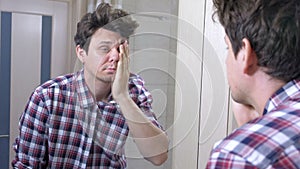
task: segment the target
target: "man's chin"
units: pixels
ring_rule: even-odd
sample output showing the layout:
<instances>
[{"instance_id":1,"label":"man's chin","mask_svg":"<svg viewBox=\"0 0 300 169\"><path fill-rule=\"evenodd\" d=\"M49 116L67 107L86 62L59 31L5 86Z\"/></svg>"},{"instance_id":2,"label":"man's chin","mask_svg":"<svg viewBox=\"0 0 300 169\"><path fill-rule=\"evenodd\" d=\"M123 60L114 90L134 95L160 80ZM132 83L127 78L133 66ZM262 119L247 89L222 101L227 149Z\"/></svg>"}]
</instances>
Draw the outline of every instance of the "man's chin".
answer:
<instances>
[{"instance_id":1,"label":"man's chin","mask_svg":"<svg viewBox=\"0 0 300 169\"><path fill-rule=\"evenodd\" d=\"M115 77L115 75L111 75L109 76L101 77L97 77L97 81L100 81L106 83L112 83L114 81Z\"/></svg>"}]
</instances>

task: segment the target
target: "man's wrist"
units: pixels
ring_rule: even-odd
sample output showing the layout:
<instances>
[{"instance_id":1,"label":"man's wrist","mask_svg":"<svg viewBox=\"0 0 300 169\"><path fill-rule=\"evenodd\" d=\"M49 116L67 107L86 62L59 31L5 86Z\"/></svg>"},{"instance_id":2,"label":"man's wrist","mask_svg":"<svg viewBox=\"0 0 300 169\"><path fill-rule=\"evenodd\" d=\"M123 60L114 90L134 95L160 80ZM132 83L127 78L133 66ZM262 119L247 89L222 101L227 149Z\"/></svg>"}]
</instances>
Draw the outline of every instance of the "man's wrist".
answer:
<instances>
[{"instance_id":1,"label":"man's wrist","mask_svg":"<svg viewBox=\"0 0 300 169\"><path fill-rule=\"evenodd\" d=\"M118 95L118 97L114 98L118 104L127 103L131 100L131 96L130 98L129 94L122 94Z\"/></svg>"}]
</instances>

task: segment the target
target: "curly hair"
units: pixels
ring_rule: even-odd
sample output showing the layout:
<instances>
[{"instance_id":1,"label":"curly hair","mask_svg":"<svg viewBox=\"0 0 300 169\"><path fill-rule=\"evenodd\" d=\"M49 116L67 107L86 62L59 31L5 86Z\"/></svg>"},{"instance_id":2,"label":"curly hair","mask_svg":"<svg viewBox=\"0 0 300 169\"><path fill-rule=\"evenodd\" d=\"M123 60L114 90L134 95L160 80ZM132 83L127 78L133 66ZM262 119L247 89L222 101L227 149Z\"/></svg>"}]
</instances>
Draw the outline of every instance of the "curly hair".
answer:
<instances>
[{"instance_id":1,"label":"curly hair","mask_svg":"<svg viewBox=\"0 0 300 169\"><path fill-rule=\"evenodd\" d=\"M96 9L93 13L88 13L84 15L77 25L77 31L75 36L74 37L74 41L77 47L77 45L78 45L88 53L88 49L90 42L91 37L98 29L102 28L118 33L123 37L127 38L134 33L135 29L138 27L138 23L132 19L128 13L123 10L119 9L115 9L107 3L100 3Z\"/></svg>"},{"instance_id":2,"label":"curly hair","mask_svg":"<svg viewBox=\"0 0 300 169\"><path fill-rule=\"evenodd\" d=\"M258 61L258 65L266 68L266 73L273 77L286 82L295 79L300 79L300 0L213 0L215 10L213 16L217 15L220 22L223 26L227 35L231 41L234 54L237 55L242 46L242 39L247 38L250 42L251 46L257 55Z\"/></svg>"}]
</instances>

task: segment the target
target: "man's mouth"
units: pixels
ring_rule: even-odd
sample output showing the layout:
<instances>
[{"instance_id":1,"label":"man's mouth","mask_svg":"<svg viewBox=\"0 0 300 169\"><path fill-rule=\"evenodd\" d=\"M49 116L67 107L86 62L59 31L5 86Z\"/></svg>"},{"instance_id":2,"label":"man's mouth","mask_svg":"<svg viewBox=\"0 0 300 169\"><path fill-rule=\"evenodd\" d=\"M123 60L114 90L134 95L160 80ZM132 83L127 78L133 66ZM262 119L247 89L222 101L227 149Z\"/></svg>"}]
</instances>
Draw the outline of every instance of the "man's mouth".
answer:
<instances>
[{"instance_id":1,"label":"man's mouth","mask_svg":"<svg viewBox=\"0 0 300 169\"><path fill-rule=\"evenodd\" d=\"M109 67L105 69L107 72L111 73L115 73L116 69L116 68Z\"/></svg>"},{"instance_id":2,"label":"man's mouth","mask_svg":"<svg viewBox=\"0 0 300 169\"><path fill-rule=\"evenodd\" d=\"M109 67L105 69L109 70L116 70L116 68L114 67Z\"/></svg>"}]
</instances>

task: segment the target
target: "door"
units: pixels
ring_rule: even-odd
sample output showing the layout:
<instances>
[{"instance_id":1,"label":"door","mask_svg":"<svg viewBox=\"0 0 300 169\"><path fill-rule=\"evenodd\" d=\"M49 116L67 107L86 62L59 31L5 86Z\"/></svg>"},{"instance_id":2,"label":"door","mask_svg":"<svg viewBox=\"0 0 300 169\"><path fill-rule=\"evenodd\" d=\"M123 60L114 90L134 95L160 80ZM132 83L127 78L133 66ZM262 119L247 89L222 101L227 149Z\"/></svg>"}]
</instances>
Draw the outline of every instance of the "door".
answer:
<instances>
[{"instance_id":1,"label":"door","mask_svg":"<svg viewBox=\"0 0 300 169\"><path fill-rule=\"evenodd\" d=\"M9 168L11 161L15 154L12 149L12 145L18 133L18 120L32 92L38 85L47 80L58 75L67 73L71 70L68 68L70 57L69 29L68 14L70 4L66 1L30 0L1 0L0 3L0 68L0 133L0 160L1 168Z\"/></svg>"}]
</instances>

